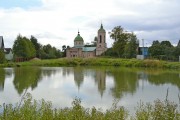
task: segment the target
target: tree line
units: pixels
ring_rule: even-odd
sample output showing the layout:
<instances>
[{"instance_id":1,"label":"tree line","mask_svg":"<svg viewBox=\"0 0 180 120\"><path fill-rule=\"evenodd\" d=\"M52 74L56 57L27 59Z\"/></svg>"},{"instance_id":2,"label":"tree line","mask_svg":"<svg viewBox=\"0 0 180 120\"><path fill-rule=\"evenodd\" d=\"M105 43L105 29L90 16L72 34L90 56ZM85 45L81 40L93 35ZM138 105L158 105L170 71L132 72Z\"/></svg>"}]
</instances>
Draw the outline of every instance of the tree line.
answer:
<instances>
[{"instance_id":1,"label":"tree line","mask_svg":"<svg viewBox=\"0 0 180 120\"><path fill-rule=\"evenodd\" d=\"M112 47L107 50L104 54L106 56L124 58L136 58L136 54L137 56L140 52L138 48L139 48L139 41L136 36L133 32L128 32L123 28L121 26L117 26L113 28L111 32L109 32L110 36L114 41ZM169 40L167 40L159 42L159 40L155 40L152 44L148 49L149 58L151 59L168 60L173 61L177 61L179 60L180 52L180 40L177 45L178 46L173 46Z\"/></svg>"},{"instance_id":2,"label":"tree line","mask_svg":"<svg viewBox=\"0 0 180 120\"><path fill-rule=\"evenodd\" d=\"M62 57L62 54L60 50L54 47L49 44L45 45L41 45L38 41L34 36L31 36L30 39L24 36L20 35L19 34L14 42L12 50L13 48L13 51L15 59L18 58L25 58L29 59L33 58L37 57L35 58L46 59L50 59Z\"/></svg>"},{"instance_id":3,"label":"tree line","mask_svg":"<svg viewBox=\"0 0 180 120\"><path fill-rule=\"evenodd\" d=\"M163 60L177 61L179 60L180 52L180 40L177 45L178 46L173 46L170 41L166 40L165 41L161 41L161 42L157 40L153 41L151 48L150 46L149 48L149 57L152 58Z\"/></svg>"}]
</instances>

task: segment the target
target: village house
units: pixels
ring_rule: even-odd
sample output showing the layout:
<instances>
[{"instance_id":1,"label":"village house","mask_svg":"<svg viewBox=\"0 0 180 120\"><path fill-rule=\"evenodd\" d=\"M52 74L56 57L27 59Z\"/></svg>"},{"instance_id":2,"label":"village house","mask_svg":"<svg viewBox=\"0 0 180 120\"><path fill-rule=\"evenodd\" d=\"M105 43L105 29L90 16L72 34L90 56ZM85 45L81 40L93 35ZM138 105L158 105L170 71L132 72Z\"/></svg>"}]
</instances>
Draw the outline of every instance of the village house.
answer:
<instances>
[{"instance_id":1,"label":"village house","mask_svg":"<svg viewBox=\"0 0 180 120\"><path fill-rule=\"evenodd\" d=\"M0 50L3 50L5 54L5 59L9 61L13 60L13 53L11 48L5 48L4 43L4 41L3 36L0 36Z\"/></svg>"},{"instance_id":2,"label":"village house","mask_svg":"<svg viewBox=\"0 0 180 120\"><path fill-rule=\"evenodd\" d=\"M80 36L80 32L78 30L78 33L74 40L74 46L72 47L67 48L66 53L66 57L69 58L77 57L88 58L102 55L107 49L106 38L106 31L104 29L102 23L101 26L99 30L98 31L97 37L95 37L96 45L97 46L85 46L84 43L84 39Z\"/></svg>"}]
</instances>

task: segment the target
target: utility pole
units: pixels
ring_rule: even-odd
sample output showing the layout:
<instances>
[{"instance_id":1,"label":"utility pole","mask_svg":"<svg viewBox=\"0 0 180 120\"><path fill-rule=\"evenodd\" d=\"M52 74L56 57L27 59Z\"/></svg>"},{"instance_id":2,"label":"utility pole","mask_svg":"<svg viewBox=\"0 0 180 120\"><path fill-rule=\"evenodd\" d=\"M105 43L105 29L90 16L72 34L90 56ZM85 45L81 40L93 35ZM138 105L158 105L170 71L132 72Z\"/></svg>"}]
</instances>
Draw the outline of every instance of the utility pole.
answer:
<instances>
[{"instance_id":1,"label":"utility pole","mask_svg":"<svg viewBox=\"0 0 180 120\"><path fill-rule=\"evenodd\" d=\"M144 39L142 39L142 46L143 44L142 54L144 57Z\"/></svg>"}]
</instances>

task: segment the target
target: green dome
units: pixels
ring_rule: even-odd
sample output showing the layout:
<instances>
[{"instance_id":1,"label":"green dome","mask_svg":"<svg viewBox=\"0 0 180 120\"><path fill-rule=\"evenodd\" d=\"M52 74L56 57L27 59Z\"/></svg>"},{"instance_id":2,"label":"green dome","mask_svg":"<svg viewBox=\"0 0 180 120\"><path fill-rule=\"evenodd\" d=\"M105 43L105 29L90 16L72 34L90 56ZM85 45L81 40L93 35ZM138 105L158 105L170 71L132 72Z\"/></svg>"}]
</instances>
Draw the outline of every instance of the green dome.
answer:
<instances>
[{"instance_id":1,"label":"green dome","mask_svg":"<svg viewBox=\"0 0 180 120\"><path fill-rule=\"evenodd\" d=\"M104 28L103 30L103 25L101 23L101 26L99 30L97 31L100 32L105 32Z\"/></svg>"},{"instance_id":2,"label":"green dome","mask_svg":"<svg viewBox=\"0 0 180 120\"><path fill-rule=\"evenodd\" d=\"M83 41L83 39L80 35L78 31L78 34L74 40L75 41Z\"/></svg>"}]
</instances>

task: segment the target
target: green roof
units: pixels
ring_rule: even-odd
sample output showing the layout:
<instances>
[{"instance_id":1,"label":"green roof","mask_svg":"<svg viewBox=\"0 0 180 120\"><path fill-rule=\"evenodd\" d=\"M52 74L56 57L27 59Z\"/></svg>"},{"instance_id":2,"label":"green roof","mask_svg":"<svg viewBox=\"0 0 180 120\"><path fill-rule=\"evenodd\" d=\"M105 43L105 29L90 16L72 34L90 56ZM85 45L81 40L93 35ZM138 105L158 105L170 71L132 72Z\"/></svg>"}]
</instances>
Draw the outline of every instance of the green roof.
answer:
<instances>
[{"instance_id":1,"label":"green roof","mask_svg":"<svg viewBox=\"0 0 180 120\"><path fill-rule=\"evenodd\" d=\"M83 39L80 35L78 31L78 34L74 40L75 41L83 41Z\"/></svg>"},{"instance_id":2,"label":"green roof","mask_svg":"<svg viewBox=\"0 0 180 120\"><path fill-rule=\"evenodd\" d=\"M103 25L101 23L101 26L99 30L97 31L100 32L105 32L104 28L103 30Z\"/></svg>"},{"instance_id":3,"label":"green roof","mask_svg":"<svg viewBox=\"0 0 180 120\"><path fill-rule=\"evenodd\" d=\"M95 47L83 47L83 51L86 52L91 52L95 50L97 48Z\"/></svg>"}]
</instances>

